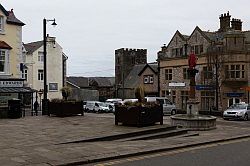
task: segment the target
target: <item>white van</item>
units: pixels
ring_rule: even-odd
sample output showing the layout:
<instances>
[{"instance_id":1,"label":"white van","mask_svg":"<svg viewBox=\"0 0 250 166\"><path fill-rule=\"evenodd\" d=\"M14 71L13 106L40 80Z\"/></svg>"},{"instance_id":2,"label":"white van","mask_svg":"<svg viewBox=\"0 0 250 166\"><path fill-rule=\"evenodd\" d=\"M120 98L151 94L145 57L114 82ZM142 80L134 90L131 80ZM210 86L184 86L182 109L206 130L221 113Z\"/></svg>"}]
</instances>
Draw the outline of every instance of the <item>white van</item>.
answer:
<instances>
[{"instance_id":1,"label":"white van","mask_svg":"<svg viewBox=\"0 0 250 166\"><path fill-rule=\"evenodd\" d=\"M86 112L96 112L100 113L103 112L105 113L110 112L110 109L108 105L102 102L96 101L87 101L86 104L85 108Z\"/></svg>"},{"instance_id":2,"label":"white van","mask_svg":"<svg viewBox=\"0 0 250 166\"><path fill-rule=\"evenodd\" d=\"M162 105L163 105L163 114L165 115L167 114L174 115L178 112L177 111L175 104L172 103L168 98L164 97L145 97L146 101L149 102L156 102Z\"/></svg>"}]
</instances>

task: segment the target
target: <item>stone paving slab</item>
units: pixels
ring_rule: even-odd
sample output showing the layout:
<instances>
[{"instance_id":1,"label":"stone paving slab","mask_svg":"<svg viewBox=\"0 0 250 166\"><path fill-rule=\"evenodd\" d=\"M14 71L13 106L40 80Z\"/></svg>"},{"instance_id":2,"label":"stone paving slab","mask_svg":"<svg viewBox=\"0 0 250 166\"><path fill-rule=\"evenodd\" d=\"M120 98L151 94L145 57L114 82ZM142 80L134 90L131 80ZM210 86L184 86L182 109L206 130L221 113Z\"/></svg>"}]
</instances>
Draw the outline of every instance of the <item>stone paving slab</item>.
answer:
<instances>
[{"instance_id":1,"label":"stone paving slab","mask_svg":"<svg viewBox=\"0 0 250 166\"><path fill-rule=\"evenodd\" d=\"M181 137L181 136L170 138L148 140L132 141L106 141L81 143L65 144L58 144L63 142L67 142L95 137L100 137L104 135L119 134L130 132L140 131L153 128L162 127L161 125L157 125L146 127L136 128L138 127L116 126L114 124L114 114L85 114L85 116L78 116L61 118L59 117L35 116L33 117L29 116L19 119L0 119L0 161L1 165L39 165L43 166L52 165L63 165L71 163L83 163L88 161L106 158L111 158L117 156L126 155L148 151L192 144L208 141L212 141L236 137L250 135L250 121L225 121L219 118L217 124L217 129L208 131L199 131L199 136L187 137ZM167 126L170 122L169 117L164 117L164 124Z\"/></svg>"}]
</instances>

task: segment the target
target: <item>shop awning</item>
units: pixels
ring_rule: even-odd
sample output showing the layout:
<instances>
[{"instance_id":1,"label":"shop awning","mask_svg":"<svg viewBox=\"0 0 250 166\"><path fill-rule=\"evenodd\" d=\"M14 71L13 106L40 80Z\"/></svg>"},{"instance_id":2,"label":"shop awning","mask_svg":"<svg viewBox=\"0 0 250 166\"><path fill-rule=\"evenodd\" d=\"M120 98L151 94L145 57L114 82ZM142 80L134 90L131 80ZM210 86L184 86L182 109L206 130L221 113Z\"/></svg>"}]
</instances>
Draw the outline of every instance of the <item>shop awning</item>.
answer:
<instances>
[{"instance_id":1,"label":"shop awning","mask_svg":"<svg viewBox=\"0 0 250 166\"><path fill-rule=\"evenodd\" d=\"M1 87L0 89L0 93L33 93L34 91L34 90L28 87Z\"/></svg>"}]
</instances>

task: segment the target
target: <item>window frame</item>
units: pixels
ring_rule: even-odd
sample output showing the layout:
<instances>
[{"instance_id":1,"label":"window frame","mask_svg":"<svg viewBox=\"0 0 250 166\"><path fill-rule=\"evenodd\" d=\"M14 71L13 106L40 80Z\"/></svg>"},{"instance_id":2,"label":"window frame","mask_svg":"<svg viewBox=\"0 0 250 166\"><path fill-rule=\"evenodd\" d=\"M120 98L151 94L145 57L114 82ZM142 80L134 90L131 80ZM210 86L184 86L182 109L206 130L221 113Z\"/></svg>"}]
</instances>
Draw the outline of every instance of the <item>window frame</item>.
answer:
<instances>
[{"instance_id":1,"label":"window frame","mask_svg":"<svg viewBox=\"0 0 250 166\"><path fill-rule=\"evenodd\" d=\"M1 14L0 17L0 32L4 32L4 18Z\"/></svg>"},{"instance_id":2,"label":"window frame","mask_svg":"<svg viewBox=\"0 0 250 166\"><path fill-rule=\"evenodd\" d=\"M173 69L165 69L165 80L173 80ZM170 71L171 71L171 72L170 73Z\"/></svg>"},{"instance_id":3,"label":"window frame","mask_svg":"<svg viewBox=\"0 0 250 166\"><path fill-rule=\"evenodd\" d=\"M0 57L5 57L4 58L4 60L1 60L1 58L0 59L1 63L3 61L4 63L3 67L3 71L0 71L1 74L4 74L8 72L8 65L9 61L8 56L8 50L4 49L0 49ZM4 52L4 56L1 56L2 52Z\"/></svg>"},{"instance_id":4,"label":"window frame","mask_svg":"<svg viewBox=\"0 0 250 166\"><path fill-rule=\"evenodd\" d=\"M38 81L43 81L44 79L44 70L42 69L38 69Z\"/></svg>"},{"instance_id":5,"label":"window frame","mask_svg":"<svg viewBox=\"0 0 250 166\"><path fill-rule=\"evenodd\" d=\"M143 78L143 83L146 84L153 84L154 83L154 79L153 75L144 75Z\"/></svg>"},{"instance_id":6,"label":"window frame","mask_svg":"<svg viewBox=\"0 0 250 166\"><path fill-rule=\"evenodd\" d=\"M38 62L42 62L40 63L44 62L44 53L42 52L38 52L38 60L37 58Z\"/></svg>"},{"instance_id":7,"label":"window frame","mask_svg":"<svg viewBox=\"0 0 250 166\"><path fill-rule=\"evenodd\" d=\"M183 79L188 80L186 79L190 79L190 75L188 71L188 68L183 68Z\"/></svg>"},{"instance_id":8,"label":"window frame","mask_svg":"<svg viewBox=\"0 0 250 166\"><path fill-rule=\"evenodd\" d=\"M23 69L22 74L22 78L26 80L28 80L28 69Z\"/></svg>"},{"instance_id":9,"label":"window frame","mask_svg":"<svg viewBox=\"0 0 250 166\"><path fill-rule=\"evenodd\" d=\"M228 79L244 79L245 77L245 72L246 74L245 68L245 64L228 64L230 65L226 65L225 68L225 78Z\"/></svg>"},{"instance_id":10,"label":"window frame","mask_svg":"<svg viewBox=\"0 0 250 166\"><path fill-rule=\"evenodd\" d=\"M203 68L203 72L204 78L205 80L212 79L213 79L213 74L214 76L212 67L204 66Z\"/></svg>"}]
</instances>

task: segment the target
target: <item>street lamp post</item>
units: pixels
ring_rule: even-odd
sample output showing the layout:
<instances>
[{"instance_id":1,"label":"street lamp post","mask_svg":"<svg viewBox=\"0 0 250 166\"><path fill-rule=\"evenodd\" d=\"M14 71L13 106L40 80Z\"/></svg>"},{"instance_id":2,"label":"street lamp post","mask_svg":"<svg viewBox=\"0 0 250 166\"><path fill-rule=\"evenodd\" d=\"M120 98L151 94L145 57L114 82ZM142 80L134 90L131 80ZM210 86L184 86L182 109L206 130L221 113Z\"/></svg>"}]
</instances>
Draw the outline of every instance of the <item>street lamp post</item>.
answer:
<instances>
[{"instance_id":1,"label":"street lamp post","mask_svg":"<svg viewBox=\"0 0 250 166\"><path fill-rule=\"evenodd\" d=\"M42 115L47 115L48 113L48 100L47 95L48 91L47 78L47 47L46 49L47 45L47 41L46 26L47 22L54 22L50 25L56 26L57 25L55 21L55 19L49 20L48 20L44 18L43 21L43 39L44 57L43 61L44 59L44 95L43 104Z\"/></svg>"}]
</instances>

